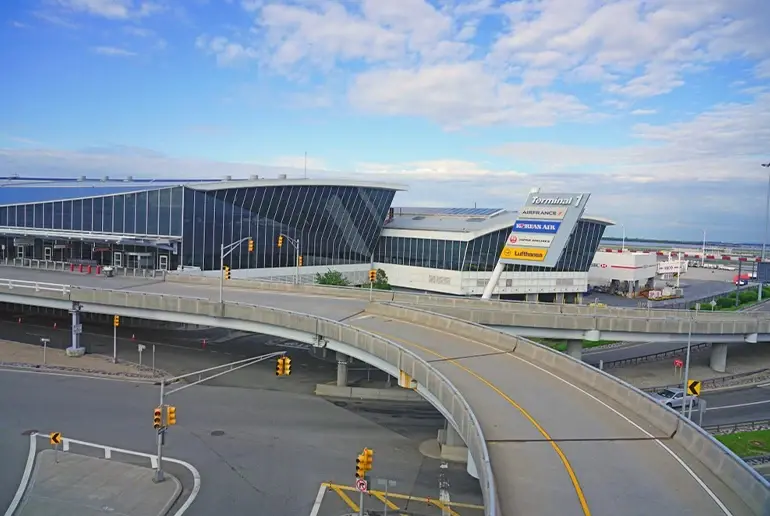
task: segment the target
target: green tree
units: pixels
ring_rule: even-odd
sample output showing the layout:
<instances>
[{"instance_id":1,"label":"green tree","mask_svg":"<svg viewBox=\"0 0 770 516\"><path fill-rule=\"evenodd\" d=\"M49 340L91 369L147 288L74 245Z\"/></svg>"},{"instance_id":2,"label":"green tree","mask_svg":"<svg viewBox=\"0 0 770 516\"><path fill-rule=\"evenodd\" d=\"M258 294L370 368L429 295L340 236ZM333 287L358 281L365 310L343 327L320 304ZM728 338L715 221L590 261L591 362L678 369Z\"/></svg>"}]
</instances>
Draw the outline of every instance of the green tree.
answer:
<instances>
[{"instance_id":1,"label":"green tree","mask_svg":"<svg viewBox=\"0 0 770 516\"><path fill-rule=\"evenodd\" d=\"M384 270L380 269L377 269L376 274L376 279L371 288L377 289L384 290L390 290L392 289L389 283L388 278Z\"/></svg>"},{"instance_id":2,"label":"green tree","mask_svg":"<svg viewBox=\"0 0 770 516\"><path fill-rule=\"evenodd\" d=\"M335 270L329 269L325 274L317 273L316 276L316 283L323 285L340 286L348 286L349 282L345 276L340 272Z\"/></svg>"}]
</instances>

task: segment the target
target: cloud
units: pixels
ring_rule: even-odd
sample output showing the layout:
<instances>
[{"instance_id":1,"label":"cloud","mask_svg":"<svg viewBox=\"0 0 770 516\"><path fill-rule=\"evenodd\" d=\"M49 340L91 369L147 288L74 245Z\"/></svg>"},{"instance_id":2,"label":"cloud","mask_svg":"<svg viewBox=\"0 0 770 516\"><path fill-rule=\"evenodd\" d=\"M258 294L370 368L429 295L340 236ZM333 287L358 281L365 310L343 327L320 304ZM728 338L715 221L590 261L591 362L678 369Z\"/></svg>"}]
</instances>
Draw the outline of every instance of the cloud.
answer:
<instances>
[{"instance_id":1,"label":"cloud","mask_svg":"<svg viewBox=\"0 0 770 516\"><path fill-rule=\"evenodd\" d=\"M19 29L25 29L29 28L29 25L18 21L13 20L8 23L14 28Z\"/></svg>"},{"instance_id":2,"label":"cloud","mask_svg":"<svg viewBox=\"0 0 770 516\"><path fill-rule=\"evenodd\" d=\"M136 53L122 48L110 46L98 46L91 49L98 54L107 56L124 57L129 57L136 56Z\"/></svg>"},{"instance_id":3,"label":"cloud","mask_svg":"<svg viewBox=\"0 0 770 516\"><path fill-rule=\"evenodd\" d=\"M643 116L652 115L657 113L657 110L653 109L638 109L631 111L630 115L639 116Z\"/></svg>"},{"instance_id":4,"label":"cloud","mask_svg":"<svg viewBox=\"0 0 770 516\"><path fill-rule=\"evenodd\" d=\"M161 3L149 1L121 0L56 0L56 4L63 10L116 20L145 17L155 14L164 10L165 8Z\"/></svg>"}]
</instances>

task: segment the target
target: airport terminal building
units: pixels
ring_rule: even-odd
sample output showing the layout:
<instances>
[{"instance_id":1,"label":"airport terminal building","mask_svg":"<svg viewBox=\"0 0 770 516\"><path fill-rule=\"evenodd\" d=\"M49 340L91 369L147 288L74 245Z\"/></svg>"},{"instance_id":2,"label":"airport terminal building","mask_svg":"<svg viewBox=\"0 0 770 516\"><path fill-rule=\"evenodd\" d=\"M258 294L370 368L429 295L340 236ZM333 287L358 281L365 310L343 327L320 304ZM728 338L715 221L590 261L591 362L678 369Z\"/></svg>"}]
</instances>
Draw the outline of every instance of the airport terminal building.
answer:
<instances>
[{"instance_id":1,"label":"airport terminal building","mask_svg":"<svg viewBox=\"0 0 770 516\"><path fill-rule=\"evenodd\" d=\"M251 177L247 179L197 180L101 179L0 178L0 251L4 260L38 260L139 269L181 270L185 273L219 275L221 247L251 236L255 249L251 253L244 243L223 260L232 269L232 277L251 277L279 281L313 282L317 273L333 268L345 274L352 283L363 283L371 266L385 270L392 287L467 296L481 295L518 213L500 209L392 208L395 193L406 188L393 184L344 180L265 178ZM498 285L497 295L514 298L560 300L586 291L590 266L606 227L613 222L595 217L581 218L555 268L508 265Z\"/></svg>"}]
</instances>

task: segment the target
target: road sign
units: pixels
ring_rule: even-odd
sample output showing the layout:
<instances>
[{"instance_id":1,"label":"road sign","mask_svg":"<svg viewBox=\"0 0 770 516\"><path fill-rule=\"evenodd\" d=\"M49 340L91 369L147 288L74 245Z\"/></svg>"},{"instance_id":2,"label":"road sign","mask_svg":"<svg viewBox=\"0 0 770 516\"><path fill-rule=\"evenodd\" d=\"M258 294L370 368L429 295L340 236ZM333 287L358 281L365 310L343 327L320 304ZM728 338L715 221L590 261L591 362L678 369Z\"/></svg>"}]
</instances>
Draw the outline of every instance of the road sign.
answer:
<instances>
[{"instance_id":1,"label":"road sign","mask_svg":"<svg viewBox=\"0 0 770 516\"><path fill-rule=\"evenodd\" d=\"M713 300L709 303L712 308L716 306L717 304L716 300L711 299Z\"/></svg>"},{"instance_id":2,"label":"road sign","mask_svg":"<svg viewBox=\"0 0 770 516\"><path fill-rule=\"evenodd\" d=\"M677 367L681 368L684 365L682 360L680 359L675 359L674 362L674 366Z\"/></svg>"},{"instance_id":3,"label":"road sign","mask_svg":"<svg viewBox=\"0 0 770 516\"><path fill-rule=\"evenodd\" d=\"M524 206L520 209L516 220L500 257L500 262L505 264L532 265L549 268L555 267L578 221L582 215L590 194L586 193L554 194L533 193L529 194Z\"/></svg>"},{"instance_id":4,"label":"road sign","mask_svg":"<svg viewBox=\"0 0 770 516\"><path fill-rule=\"evenodd\" d=\"M358 478L360 479L356 479L356 483L355 484L356 490L362 493L364 493L368 492L368 483L366 479Z\"/></svg>"},{"instance_id":5,"label":"road sign","mask_svg":"<svg viewBox=\"0 0 770 516\"><path fill-rule=\"evenodd\" d=\"M60 444L62 440L62 436L60 432L53 432L49 434L50 442L51 445L56 445Z\"/></svg>"},{"instance_id":6,"label":"road sign","mask_svg":"<svg viewBox=\"0 0 770 516\"><path fill-rule=\"evenodd\" d=\"M687 393L688 395L692 395L699 396L701 391L701 382L696 380L688 380L688 384Z\"/></svg>"},{"instance_id":7,"label":"road sign","mask_svg":"<svg viewBox=\"0 0 770 516\"><path fill-rule=\"evenodd\" d=\"M146 346L142 344L138 344L138 352L140 352L140 353L146 349Z\"/></svg>"}]
</instances>

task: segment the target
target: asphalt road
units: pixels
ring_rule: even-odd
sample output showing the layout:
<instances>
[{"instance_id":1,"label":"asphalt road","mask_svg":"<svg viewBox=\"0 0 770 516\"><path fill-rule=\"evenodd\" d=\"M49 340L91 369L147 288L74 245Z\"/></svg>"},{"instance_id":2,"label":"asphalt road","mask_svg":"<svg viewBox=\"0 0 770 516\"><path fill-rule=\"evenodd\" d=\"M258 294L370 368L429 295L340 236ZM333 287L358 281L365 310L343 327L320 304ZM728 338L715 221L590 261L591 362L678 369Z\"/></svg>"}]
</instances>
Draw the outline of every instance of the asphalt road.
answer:
<instances>
[{"instance_id":1,"label":"asphalt road","mask_svg":"<svg viewBox=\"0 0 770 516\"><path fill-rule=\"evenodd\" d=\"M756 420L770 420L770 386L766 387L757 387L711 394L705 393L701 397L707 401L707 406L703 421L703 425L726 425L741 422Z\"/></svg>"},{"instance_id":2,"label":"asphalt road","mask_svg":"<svg viewBox=\"0 0 770 516\"><path fill-rule=\"evenodd\" d=\"M434 436L438 427L413 429L407 436L391 431L354 411L344 409L320 398L283 392L216 387L195 386L173 395L167 400L177 407L178 424L170 430L164 451L167 456L188 461L200 470L202 479L199 497L187 514L205 516L212 514L252 514L257 507L263 514L297 516L309 513L320 483L326 481L352 485L356 454L365 446L375 450L375 475L398 481L398 492L438 498L438 462L421 457L417 449L421 437ZM157 405L158 387L130 382L89 379L0 370L0 391L8 394L0 398L0 455L4 459L0 468L0 507L7 506L15 491L26 459L28 440L24 433L34 429L42 432L59 431L72 438L149 453L154 453L155 434L151 426L152 410ZM464 489L473 491L474 482L459 480ZM403 418L395 418L403 429L409 426Z\"/></svg>"}]
</instances>

